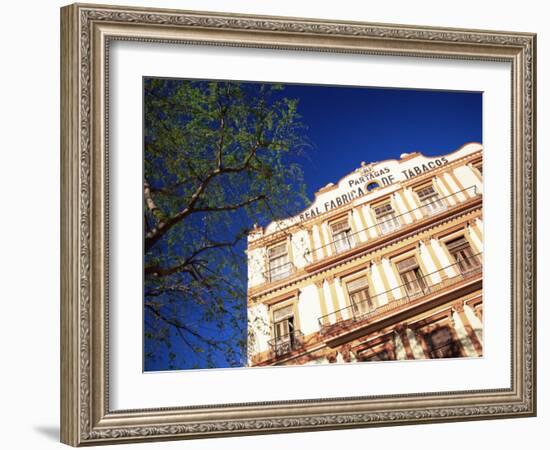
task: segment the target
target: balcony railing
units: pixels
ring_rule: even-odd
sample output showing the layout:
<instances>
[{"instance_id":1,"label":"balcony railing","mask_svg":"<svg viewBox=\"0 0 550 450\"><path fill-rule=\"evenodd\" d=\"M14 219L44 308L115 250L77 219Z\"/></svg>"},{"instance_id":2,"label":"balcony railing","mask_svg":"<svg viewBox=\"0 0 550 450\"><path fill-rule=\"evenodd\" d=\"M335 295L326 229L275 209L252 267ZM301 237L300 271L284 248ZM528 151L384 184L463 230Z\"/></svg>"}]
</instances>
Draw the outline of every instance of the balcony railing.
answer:
<instances>
[{"instance_id":1,"label":"balcony railing","mask_svg":"<svg viewBox=\"0 0 550 450\"><path fill-rule=\"evenodd\" d=\"M273 282L281 280L286 278L293 274L296 270L296 268L292 262L289 262L279 266L274 267L269 270L265 272L265 279L269 282Z\"/></svg>"},{"instance_id":2,"label":"balcony railing","mask_svg":"<svg viewBox=\"0 0 550 450\"><path fill-rule=\"evenodd\" d=\"M279 357L291 352L302 347L304 342L304 336L302 332L298 330L295 330L290 333L268 341L269 344L275 356Z\"/></svg>"},{"instance_id":3,"label":"balcony railing","mask_svg":"<svg viewBox=\"0 0 550 450\"><path fill-rule=\"evenodd\" d=\"M475 277L481 273L482 267L481 259L482 251L453 264L446 266L441 269L419 277L414 280L373 296L369 296L369 299L338 310L320 317L318 320L321 333L329 332L332 327L346 323L352 323L367 320L398 308L424 296L443 290L450 286ZM440 281L435 283L431 281L437 273ZM389 301L390 293L394 301ZM374 308L370 305L381 305Z\"/></svg>"},{"instance_id":4,"label":"balcony railing","mask_svg":"<svg viewBox=\"0 0 550 450\"><path fill-rule=\"evenodd\" d=\"M307 249L303 257L311 263L311 254L316 254L323 249L331 246L334 254L340 254L357 246L362 243L359 237L359 233L363 232L367 232L372 229L377 230L377 235L384 235L409 225L404 219L404 216L409 215L411 216L413 223L417 220L413 213L418 210L421 214L422 218L434 215L450 208L449 203L449 198L456 198L460 199L460 196L465 196L466 192L472 195L477 195L477 186L473 185L469 187L443 197L439 197L434 201L425 203L419 207L408 210L398 215L394 215L373 225L358 230L347 235L349 247L338 251L334 251L334 241L315 248L311 250ZM455 200L457 204L461 202L459 200Z\"/></svg>"}]
</instances>

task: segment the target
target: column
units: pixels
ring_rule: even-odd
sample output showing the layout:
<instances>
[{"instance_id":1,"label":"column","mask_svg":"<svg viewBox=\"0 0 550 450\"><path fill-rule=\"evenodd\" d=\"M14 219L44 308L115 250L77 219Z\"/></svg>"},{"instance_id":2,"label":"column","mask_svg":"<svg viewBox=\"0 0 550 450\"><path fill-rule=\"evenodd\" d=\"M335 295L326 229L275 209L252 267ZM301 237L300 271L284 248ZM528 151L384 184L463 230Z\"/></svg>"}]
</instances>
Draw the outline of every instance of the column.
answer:
<instances>
[{"instance_id":1,"label":"column","mask_svg":"<svg viewBox=\"0 0 550 450\"><path fill-rule=\"evenodd\" d=\"M457 199L450 187L444 178L442 174L433 178L434 182L442 193L444 194L445 199L450 206L457 204Z\"/></svg>"},{"instance_id":2,"label":"column","mask_svg":"<svg viewBox=\"0 0 550 450\"><path fill-rule=\"evenodd\" d=\"M355 211L355 215L359 220L360 224L360 228L361 230L359 234L362 236L362 241L367 241L369 236L368 233L368 229L367 231L368 226L363 212L363 208L360 204Z\"/></svg>"},{"instance_id":3,"label":"column","mask_svg":"<svg viewBox=\"0 0 550 450\"><path fill-rule=\"evenodd\" d=\"M457 202L461 202L465 201L468 197L464 192L459 192L463 189L460 184L456 184L455 180L451 174L451 170L443 172L441 176L442 181L446 183L449 188L450 192L454 193L453 197Z\"/></svg>"},{"instance_id":4,"label":"column","mask_svg":"<svg viewBox=\"0 0 550 450\"><path fill-rule=\"evenodd\" d=\"M469 237L471 242L475 245L474 246L473 248L477 250L476 253L482 252L483 250L483 242L476 227L475 219L468 222L468 229L467 227Z\"/></svg>"},{"instance_id":5,"label":"column","mask_svg":"<svg viewBox=\"0 0 550 450\"><path fill-rule=\"evenodd\" d=\"M453 181L459 189L464 194L466 198L470 198L474 196L475 196L473 189L466 189L466 188L460 181L456 175L453 168L447 172Z\"/></svg>"},{"instance_id":6,"label":"column","mask_svg":"<svg viewBox=\"0 0 550 450\"><path fill-rule=\"evenodd\" d=\"M442 281L446 280L448 278L447 274L445 270L443 270L444 265L437 256L432 245L433 238L429 238L427 241L423 241L426 249Z\"/></svg>"},{"instance_id":7,"label":"column","mask_svg":"<svg viewBox=\"0 0 550 450\"><path fill-rule=\"evenodd\" d=\"M307 262L311 263L315 262L317 260L316 255L312 228L310 227L311 228L307 228L309 251L308 257L309 255L309 261Z\"/></svg>"},{"instance_id":8,"label":"column","mask_svg":"<svg viewBox=\"0 0 550 450\"><path fill-rule=\"evenodd\" d=\"M342 319L342 315L341 310L342 308L339 303L335 286L334 280L334 276L329 276L328 278L327 276L327 281L329 288L330 296L332 301L333 309L334 307L336 321L341 321Z\"/></svg>"},{"instance_id":9,"label":"column","mask_svg":"<svg viewBox=\"0 0 550 450\"><path fill-rule=\"evenodd\" d=\"M428 358L429 353L426 353L424 347L417 337L414 331L407 327L405 331L413 353L415 359L424 359Z\"/></svg>"},{"instance_id":10,"label":"column","mask_svg":"<svg viewBox=\"0 0 550 450\"><path fill-rule=\"evenodd\" d=\"M405 224L411 223L415 221L415 217L411 211L411 208L407 204L404 194L403 190L395 192L393 195L395 200L395 203L398 208L399 212L401 215L401 223Z\"/></svg>"},{"instance_id":11,"label":"column","mask_svg":"<svg viewBox=\"0 0 550 450\"><path fill-rule=\"evenodd\" d=\"M325 244L324 233L323 234L322 224L318 224L320 225L315 225L313 226L314 232L316 231L318 235L319 239L319 245L317 248L317 259L321 259L325 258L328 254L327 252L327 248Z\"/></svg>"},{"instance_id":12,"label":"column","mask_svg":"<svg viewBox=\"0 0 550 450\"><path fill-rule=\"evenodd\" d=\"M321 324L323 325L327 325L330 323L329 318L327 315L328 313L326 301L323 288L324 280L318 280L314 282L317 289L318 298L320 305L321 315L322 313Z\"/></svg>"},{"instance_id":13,"label":"column","mask_svg":"<svg viewBox=\"0 0 550 450\"><path fill-rule=\"evenodd\" d=\"M368 233L371 238L374 238L378 236L378 231L376 225L376 220L374 216L374 214L370 205L365 205L363 208L364 215L367 222L368 228Z\"/></svg>"},{"instance_id":14,"label":"column","mask_svg":"<svg viewBox=\"0 0 550 450\"><path fill-rule=\"evenodd\" d=\"M433 277L431 271L426 266L422 257L420 245L419 241L416 247L415 256L421 269L422 275L426 285L428 288L440 281L433 281Z\"/></svg>"},{"instance_id":15,"label":"column","mask_svg":"<svg viewBox=\"0 0 550 450\"><path fill-rule=\"evenodd\" d=\"M403 343L401 339L399 334L394 329L393 338L395 352L395 356L397 360L403 360L407 359L407 354Z\"/></svg>"},{"instance_id":16,"label":"column","mask_svg":"<svg viewBox=\"0 0 550 450\"><path fill-rule=\"evenodd\" d=\"M408 337L406 330L406 325L402 323L398 325L397 325L395 329L395 330L401 341L403 346L406 357L406 359L410 360L415 359L410 343Z\"/></svg>"},{"instance_id":17,"label":"column","mask_svg":"<svg viewBox=\"0 0 550 450\"><path fill-rule=\"evenodd\" d=\"M333 250L331 245L332 241L331 235L329 230L328 229L328 225L325 222L321 223L321 232L322 240L325 242L323 243L327 256L331 256L333 254Z\"/></svg>"},{"instance_id":18,"label":"column","mask_svg":"<svg viewBox=\"0 0 550 450\"><path fill-rule=\"evenodd\" d=\"M351 226L352 236L350 240L351 246L353 247L357 245L361 242L356 224L354 218L354 213L353 209L351 209L348 214L348 222Z\"/></svg>"},{"instance_id":19,"label":"column","mask_svg":"<svg viewBox=\"0 0 550 450\"><path fill-rule=\"evenodd\" d=\"M451 317L450 321L452 325L451 329L456 335L457 340L459 341L466 356L471 357L476 357L480 355L480 349L476 348L471 338L470 334L464 325L462 321L459 313L456 309L462 309L462 305L461 302L454 305L452 310Z\"/></svg>"},{"instance_id":20,"label":"column","mask_svg":"<svg viewBox=\"0 0 550 450\"><path fill-rule=\"evenodd\" d=\"M467 316L462 302L457 302L453 307L454 313L457 314L460 321L463 327L466 332L469 339L476 353L477 354L473 356L482 356L482 347L481 343L470 322Z\"/></svg>"},{"instance_id":21,"label":"column","mask_svg":"<svg viewBox=\"0 0 550 450\"><path fill-rule=\"evenodd\" d=\"M380 259L375 259L372 265L373 273L373 279L376 273L380 283L381 283L383 287L383 291L386 297L386 303L394 300L394 297L391 288ZM375 278L375 283L378 281Z\"/></svg>"},{"instance_id":22,"label":"column","mask_svg":"<svg viewBox=\"0 0 550 450\"><path fill-rule=\"evenodd\" d=\"M413 216L417 220L422 218L422 213L420 210L420 205L416 201L412 192L410 188L404 188L402 192L403 192L403 199L408 210Z\"/></svg>"}]
</instances>

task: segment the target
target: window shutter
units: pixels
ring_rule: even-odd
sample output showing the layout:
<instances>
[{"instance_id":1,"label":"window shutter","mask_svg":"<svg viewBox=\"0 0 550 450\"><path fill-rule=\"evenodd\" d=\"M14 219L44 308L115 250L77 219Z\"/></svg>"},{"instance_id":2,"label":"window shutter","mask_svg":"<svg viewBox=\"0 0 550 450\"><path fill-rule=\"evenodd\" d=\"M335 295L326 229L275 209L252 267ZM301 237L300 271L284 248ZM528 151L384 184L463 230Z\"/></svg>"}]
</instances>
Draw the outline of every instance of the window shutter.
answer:
<instances>
[{"instance_id":1,"label":"window shutter","mask_svg":"<svg viewBox=\"0 0 550 450\"><path fill-rule=\"evenodd\" d=\"M287 247L286 242L279 244L272 247L268 249L268 255L270 259L279 257L283 255L287 254Z\"/></svg>"},{"instance_id":2,"label":"window shutter","mask_svg":"<svg viewBox=\"0 0 550 450\"><path fill-rule=\"evenodd\" d=\"M346 284L349 293L352 293L360 290L365 289L368 287L368 281L366 277L362 277L360 278L352 281Z\"/></svg>"},{"instance_id":3,"label":"window shutter","mask_svg":"<svg viewBox=\"0 0 550 450\"><path fill-rule=\"evenodd\" d=\"M452 253L462 248L470 246L469 245L469 244L467 240L466 240L464 236L446 243L448 250Z\"/></svg>"},{"instance_id":4,"label":"window shutter","mask_svg":"<svg viewBox=\"0 0 550 450\"><path fill-rule=\"evenodd\" d=\"M288 305L288 306L281 308L278 309L273 311L273 318L274 322L277 322L293 317L293 311L294 313L293 305Z\"/></svg>"},{"instance_id":5,"label":"window shutter","mask_svg":"<svg viewBox=\"0 0 550 450\"><path fill-rule=\"evenodd\" d=\"M375 213L378 219L379 218L383 217L394 212L392 207L390 203L387 203L380 206L374 208Z\"/></svg>"},{"instance_id":6,"label":"window shutter","mask_svg":"<svg viewBox=\"0 0 550 450\"><path fill-rule=\"evenodd\" d=\"M403 260L396 263L397 268L400 273L409 271L414 269L418 267L418 264L415 257L414 256Z\"/></svg>"},{"instance_id":7,"label":"window shutter","mask_svg":"<svg viewBox=\"0 0 550 450\"><path fill-rule=\"evenodd\" d=\"M346 231L350 229L350 227L347 220L345 221L338 222L336 223L331 225L332 231L333 234L337 234L343 231Z\"/></svg>"},{"instance_id":8,"label":"window shutter","mask_svg":"<svg viewBox=\"0 0 550 450\"><path fill-rule=\"evenodd\" d=\"M433 186L425 186L425 187L418 189L416 192L421 202L428 200L432 197L437 197L437 194L434 189Z\"/></svg>"}]
</instances>

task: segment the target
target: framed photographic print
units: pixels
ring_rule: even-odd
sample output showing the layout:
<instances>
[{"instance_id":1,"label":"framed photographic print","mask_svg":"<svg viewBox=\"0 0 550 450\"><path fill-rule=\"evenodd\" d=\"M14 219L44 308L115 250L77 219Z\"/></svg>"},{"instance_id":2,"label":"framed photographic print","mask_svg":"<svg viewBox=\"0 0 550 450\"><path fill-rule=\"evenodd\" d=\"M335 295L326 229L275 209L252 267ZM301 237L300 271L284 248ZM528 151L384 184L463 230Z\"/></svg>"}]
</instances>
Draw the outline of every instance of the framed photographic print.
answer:
<instances>
[{"instance_id":1,"label":"framed photographic print","mask_svg":"<svg viewBox=\"0 0 550 450\"><path fill-rule=\"evenodd\" d=\"M61 9L62 103L62 395L61 440L69 445L82 445L527 416L536 414L535 338L535 34L516 33L88 5L71 5Z\"/></svg>"}]
</instances>

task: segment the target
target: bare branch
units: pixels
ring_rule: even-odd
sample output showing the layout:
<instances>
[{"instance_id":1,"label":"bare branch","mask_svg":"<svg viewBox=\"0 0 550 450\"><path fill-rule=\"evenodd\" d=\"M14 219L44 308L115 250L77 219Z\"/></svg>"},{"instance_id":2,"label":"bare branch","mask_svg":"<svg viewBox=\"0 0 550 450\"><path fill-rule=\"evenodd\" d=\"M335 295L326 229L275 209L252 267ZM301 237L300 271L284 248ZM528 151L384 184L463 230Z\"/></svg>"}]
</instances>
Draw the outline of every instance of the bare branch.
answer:
<instances>
[{"instance_id":1,"label":"bare branch","mask_svg":"<svg viewBox=\"0 0 550 450\"><path fill-rule=\"evenodd\" d=\"M172 326L179 330L182 330L187 332L196 338L213 347L219 350L223 351L222 346L217 342L213 340L206 338L194 330L177 320L168 318L163 314L156 308L151 305L146 303L144 306L156 316L167 324Z\"/></svg>"},{"instance_id":2,"label":"bare branch","mask_svg":"<svg viewBox=\"0 0 550 450\"><path fill-rule=\"evenodd\" d=\"M262 194L236 204L219 206L217 207L203 207L195 208L193 212L212 212L229 211L239 209L261 200L266 200L266 195Z\"/></svg>"},{"instance_id":3,"label":"bare branch","mask_svg":"<svg viewBox=\"0 0 550 450\"><path fill-rule=\"evenodd\" d=\"M229 247L233 246L246 235L246 230L240 233L231 241L212 242L204 245L199 248L192 253L179 264L173 267L165 268L158 266L154 266L146 267L144 270L145 275L151 275L155 277L168 276L178 272L186 272L192 274L197 270L191 268L187 269L188 266L192 265L195 258L206 251L217 248Z\"/></svg>"},{"instance_id":4,"label":"bare branch","mask_svg":"<svg viewBox=\"0 0 550 450\"><path fill-rule=\"evenodd\" d=\"M153 199L151 193L151 188L147 180L144 179L144 196L146 205L149 210L154 217L158 217L157 216L160 212L160 211Z\"/></svg>"}]
</instances>

